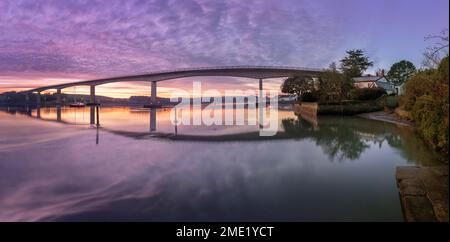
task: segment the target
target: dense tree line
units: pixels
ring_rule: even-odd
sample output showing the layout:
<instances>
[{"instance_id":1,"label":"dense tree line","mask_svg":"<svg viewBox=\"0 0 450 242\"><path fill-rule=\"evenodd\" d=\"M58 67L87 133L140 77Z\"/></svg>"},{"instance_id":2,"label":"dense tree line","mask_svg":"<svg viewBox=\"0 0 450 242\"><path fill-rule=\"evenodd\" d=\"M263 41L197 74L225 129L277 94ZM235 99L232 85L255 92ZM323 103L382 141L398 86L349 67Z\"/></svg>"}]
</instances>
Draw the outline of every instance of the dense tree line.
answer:
<instances>
[{"instance_id":1,"label":"dense tree line","mask_svg":"<svg viewBox=\"0 0 450 242\"><path fill-rule=\"evenodd\" d=\"M448 127L449 117L449 101L448 97L449 69L448 55L440 63L438 69L427 69L419 71L406 82L405 94L401 99L402 108L411 112L411 118L415 123L417 129L424 139L436 149L448 153L448 147L449 131Z\"/></svg>"}]
</instances>

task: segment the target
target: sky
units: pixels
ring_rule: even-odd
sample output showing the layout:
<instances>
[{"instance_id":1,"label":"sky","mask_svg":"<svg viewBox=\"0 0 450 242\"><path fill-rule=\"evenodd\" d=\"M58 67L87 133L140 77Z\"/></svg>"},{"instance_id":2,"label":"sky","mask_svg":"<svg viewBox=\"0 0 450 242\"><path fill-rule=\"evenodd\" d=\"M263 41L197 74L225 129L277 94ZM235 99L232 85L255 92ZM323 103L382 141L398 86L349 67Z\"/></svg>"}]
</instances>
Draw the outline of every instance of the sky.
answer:
<instances>
[{"instance_id":1,"label":"sky","mask_svg":"<svg viewBox=\"0 0 450 242\"><path fill-rule=\"evenodd\" d=\"M69 1L55 0L0 0L0 93L6 91L18 91L45 85L117 76L128 75L179 68L216 66L259 65L325 68L332 62L337 62L345 56L345 50L362 48L375 64L366 72L371 73L380 68L387 69L395 62L404 59L409 60L420 68L423 50L432 43L423 40L425 36L438 33L447 28L449 21L449 0L245 0L73 0ZM201 81L203 89L242 89L257 88L257 80L226 77L193 77L162 82L158 86L158 96L168 96L175 88L192 89L192 81ZM150 84L128 82L97 86L97 94L118 97L127 97L133 95L150 95ZM278 89L283 79L274 79L265 81L265 87ZM67 93L87 93L87 88L64 88Z\"/></svg>"}]
</instances>

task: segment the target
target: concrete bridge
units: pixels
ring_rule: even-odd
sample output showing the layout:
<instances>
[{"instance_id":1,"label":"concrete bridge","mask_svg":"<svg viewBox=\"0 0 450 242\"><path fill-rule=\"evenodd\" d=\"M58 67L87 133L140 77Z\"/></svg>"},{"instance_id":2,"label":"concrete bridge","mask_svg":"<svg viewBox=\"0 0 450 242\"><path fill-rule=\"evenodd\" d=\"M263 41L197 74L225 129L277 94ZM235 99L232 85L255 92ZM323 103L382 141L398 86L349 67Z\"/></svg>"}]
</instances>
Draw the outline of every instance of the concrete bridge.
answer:
<instances>
[{"instance_id":1,"label":"concrete bridge","mask_svg":"<svg viewBox=\"0 0 450 242\"><path fill-rule=\"evenodd\" d=\"M325 71L324 69L289 67L259 66L230 66L228 67L214 67L192 68L169 70L170 71L151 72L146 74L129 76L116 77L67 83L40 87L24 91L22 93L27 94L32 93L36 93L37 101L37 105L40 106L40 93L49 90L56 90L57 96L57 105L61 106L61 90L65 88L76 86L90 86L90 104L96 105L95 92L95 87L104 84L120 82L135 82L139 81L151 83L151 102L149 107L157 107L156 99L157 95L157 82L174 79L198 76L225 76L259 79L259 96L262 97L263 83L263 79L299 76L309 76L314 77ZM91 107L91 124L94 124L95 120L93 107Z\"/></svg>"}]
</instances>

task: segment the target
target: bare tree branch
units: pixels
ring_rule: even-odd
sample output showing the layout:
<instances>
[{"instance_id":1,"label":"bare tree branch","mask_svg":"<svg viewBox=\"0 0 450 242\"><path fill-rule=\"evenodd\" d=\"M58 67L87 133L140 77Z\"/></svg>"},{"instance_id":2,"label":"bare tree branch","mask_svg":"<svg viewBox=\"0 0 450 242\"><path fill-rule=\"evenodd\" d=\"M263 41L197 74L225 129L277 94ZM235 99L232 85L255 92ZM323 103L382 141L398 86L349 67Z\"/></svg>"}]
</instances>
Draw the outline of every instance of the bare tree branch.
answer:
<instances>
[{"instance_id":1,"label":"bare tree branch","mask_svg":"<svg viewBox=\"0 0 450 242\"><path fill-rule=\"evenodd\" d=\"M443 29L440 34L434 35L429 35L425 37L425 41L433 40L437 41L431 46L427 47L423 55L424 55L424 59L422 63L425 67L432 68L436 68L439 64L441 59L449 54L449 30L447 29Z\"/></svg>"}]
</instances>

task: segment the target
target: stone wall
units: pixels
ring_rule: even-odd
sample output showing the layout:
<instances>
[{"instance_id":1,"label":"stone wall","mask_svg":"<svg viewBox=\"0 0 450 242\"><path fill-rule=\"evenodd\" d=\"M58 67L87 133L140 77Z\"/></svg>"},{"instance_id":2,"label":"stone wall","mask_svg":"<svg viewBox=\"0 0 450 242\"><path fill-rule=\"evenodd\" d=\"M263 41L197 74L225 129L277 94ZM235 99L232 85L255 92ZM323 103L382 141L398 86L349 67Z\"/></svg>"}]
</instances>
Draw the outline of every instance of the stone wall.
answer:
<instances>
[{"instance_id":1,"label":"stone wall","mask_svg":"<svg viewBox=\"0 0 450 242\"><path fill-rule=\"evenodd\" d=\"M449 188L448 171L449 167L447 166L422 167L412 166L397 167L396 178L399 190L401 203L404 215L406 221L411 222L428 222L432 221L449 222L449 213L448 209L449 201L448 194Z\"/></svg>"},{"instance_id":2,"label":"stone wall","mask_svg":"<svg viewBox=\"0 0 450 242\"><path fill-rule=\"evenodd\" d=\"M311 116L313 117L317 116L318 107L318 103L316 102L302 102L302 103L294 105L294 112L303 116Z\"/></svg>"}]
</instances>

